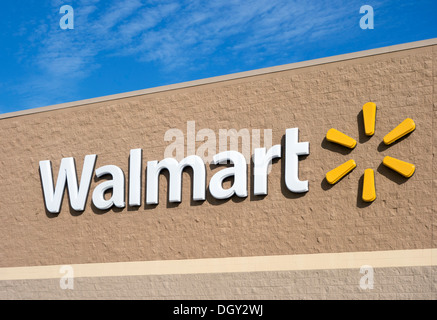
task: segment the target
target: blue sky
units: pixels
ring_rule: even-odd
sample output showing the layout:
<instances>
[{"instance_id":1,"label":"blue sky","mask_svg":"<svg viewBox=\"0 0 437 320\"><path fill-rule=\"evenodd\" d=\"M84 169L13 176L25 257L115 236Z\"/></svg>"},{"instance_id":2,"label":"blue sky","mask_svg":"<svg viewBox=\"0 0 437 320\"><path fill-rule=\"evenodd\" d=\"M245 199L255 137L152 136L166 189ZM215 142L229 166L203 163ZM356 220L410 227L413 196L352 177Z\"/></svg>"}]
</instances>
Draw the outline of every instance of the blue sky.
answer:
<instances>
[{"instance_id":1,"label":"blue sky","mask_svg":"<svg viewBox=\"0 0 437 320\"><path fill-rule=\"evenodd\" d=\"M0 113L4 113L193 80L358 51L437 37L437 0L400 1L334 0L329 1L265 0L168 1L134 0L16 1L8 0L0 3ZM74 10L74 30L62 30L58 24L62 16L59 12L61 5L71 5ZM374 10L374 30L362 30L358 24L362 16L359 12L361 5L371 5Z\"/></svg>"}]
</instances>

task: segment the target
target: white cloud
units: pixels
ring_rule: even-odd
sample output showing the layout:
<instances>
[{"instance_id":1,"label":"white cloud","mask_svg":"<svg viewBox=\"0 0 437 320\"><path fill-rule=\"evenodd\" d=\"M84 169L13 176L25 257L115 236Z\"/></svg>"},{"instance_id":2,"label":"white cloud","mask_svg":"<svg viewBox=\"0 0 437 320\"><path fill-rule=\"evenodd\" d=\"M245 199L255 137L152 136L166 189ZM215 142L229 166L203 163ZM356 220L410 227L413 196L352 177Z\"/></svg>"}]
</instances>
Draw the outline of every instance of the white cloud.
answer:
<instances>
[{"instance_id":1,"label":"white cloud","mask_svg":"<svg viewBox=\"0 0 437 320\"><path fill-rule=\"evenodd\" d=\"M61 99L70 99L69 95L77 83L88 76L98 68L98 55L131 57L139 63L153 61L162 66L161 72L174 70L181 67L192 68L201 60L206 61L221 50L226 50L228 54L238 56L248 64L292 50L308 41L323 41L328 34L345 32L359 16L346 16L346 1L301 1L283 0L273 1L269 0L187 1L170 0L164 1L147 1L133 0L111 1L83 0L74 6L75 22L75 30L61 30L58 23L60 18L59 9L62 1L53 0L53 10L57 15L50 17L50 24L42 23L30 38L30 45L37 48L37 54L32 56L33 65L36 69L34 76L24 85L28 91L25 96L34 101L52 92L58 92ZM69 86L70 91L61 89Z\"/></svg>"}]
</instances>

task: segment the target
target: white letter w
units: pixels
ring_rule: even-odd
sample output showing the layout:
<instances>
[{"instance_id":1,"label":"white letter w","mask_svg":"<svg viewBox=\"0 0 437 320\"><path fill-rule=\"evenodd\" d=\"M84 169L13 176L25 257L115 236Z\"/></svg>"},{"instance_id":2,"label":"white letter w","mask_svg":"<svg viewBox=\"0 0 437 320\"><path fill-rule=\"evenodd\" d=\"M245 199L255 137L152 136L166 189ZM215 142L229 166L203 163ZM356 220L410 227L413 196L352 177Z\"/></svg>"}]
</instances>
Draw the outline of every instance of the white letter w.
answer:
<instances>
[{"instance_id":1,"label":"white letter w","mask_svg":"<svg viewBox=\"0 0 437 320\"><path fill-rule=\"evenodd\" d=\"M68 187L68 191L71 207L77 211L83 211L84 209L90 186L92 176L96 160L96 155L89 155L85 156L79 190L78 187L77 177L74 158L62 158L55 190L54 192L51 162L47 160L39 162L41 179L43 189L45 204L48 211L52 213L59 213L65 188L67 181Z\"/></svg>"}]
</instances>

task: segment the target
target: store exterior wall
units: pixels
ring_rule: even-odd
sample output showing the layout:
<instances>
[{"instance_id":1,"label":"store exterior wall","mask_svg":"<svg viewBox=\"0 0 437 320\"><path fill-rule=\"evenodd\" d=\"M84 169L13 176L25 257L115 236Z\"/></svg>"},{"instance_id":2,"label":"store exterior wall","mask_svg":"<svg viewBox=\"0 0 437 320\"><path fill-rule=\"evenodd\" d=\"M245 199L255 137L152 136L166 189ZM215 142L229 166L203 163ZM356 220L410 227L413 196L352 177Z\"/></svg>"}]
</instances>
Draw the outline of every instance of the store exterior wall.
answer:
<instances>
[{"instance_id":1,"label":"store exterior wall","mask_svg":"<svg viewBox=\"0 0 437 320\"><path fill-rule=\"evenodd\" d=\"M0 208L0 299L66 298L249 299L387 299L400 298L437 299L437 237L435 189L437 185L437 162L435 158L437 135L437 40L424 41L170 86L4 115L0 116ZM193 126L195 120L195 133L204 128L211 129L218 137L221 129L245 129L249 131L271 129L273 145L280 144L283 148L286 129L299 127L299 141L310 143L310 154L299 160L299 179L309 181L309 192L291 193L284 182L284 159L275 160L268 178L268 196L253 195L253 165L248 165L248 197L217 200L206 190L206 201L193 201L189 171L183 173L182 203L168 202L166 173L160 176L159 205L147 205L145 199L146 161L165 159L164 153L172 142L163 140L167 130L178 129L184 133L186 150ZM73 211L66 192L60 214L46 211L39 170L39 161L51 160L55 182L62 158L74 156L79 179L85 155L98 154L96 168L113 164L123 169L126 180L126 208L96 209L91 200L92 192L104 179L93 177L84 212ZM137 208L127 204L130 149L142 148L142 204ZM383 137L406 118L414 119L416 130L390 147L382 143ZM416 165L413 177L405 178L381 164L384 156L391 156ZM365 136L361 109L369 100L377 105L376 130L373 137ZM370 204L361 200L363 173L366 168L374 169L377 199ZM349 159L354 159L358 166L337 184L329 185L324 174ZM326 132L333 127L359 141L353 151L325 140ZM206 164L207 185L214 174L224 167ZM62 288L69 270L73 273L74 288ZM363 281L373 271L372 286ZM197 140L195 151L205 142Z\"/></svg>"}]
</instances>

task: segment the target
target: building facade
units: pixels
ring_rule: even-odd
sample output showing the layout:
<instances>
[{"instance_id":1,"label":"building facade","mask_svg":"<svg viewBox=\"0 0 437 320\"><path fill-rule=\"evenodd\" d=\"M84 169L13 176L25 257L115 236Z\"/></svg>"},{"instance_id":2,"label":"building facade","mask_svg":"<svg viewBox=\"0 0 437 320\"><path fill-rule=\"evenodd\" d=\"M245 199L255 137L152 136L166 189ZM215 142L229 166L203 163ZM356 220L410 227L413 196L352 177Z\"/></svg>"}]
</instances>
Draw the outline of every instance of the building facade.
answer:
<instances>
[{"instance_id":1,"label":"building facade","mask_svg":"<svg viewBox=\"0 0 437 320\"><path fill-rule=\"evenodd\" d=\"M437 39L417 42L134 92L0 115L0 204L1 210L0 299L393 299L437 299L437 203L434 196L437 183ZM153 162L169 158L178 160L195 154L204 160L205 176L195 177L198 173L189 163L181 175L181 192L177 191L177 175L165 170L152 172ZM254 190L263 180L255 174L255 149L264 146L278 152L268 168L267 194ZM377 105L374 135L366 135L363 107L369 101ZM388 156L414 165L414 174L408 178L382 162ZM231 164L213 163L213 155L227 150L239 151L245 161ZM337 182L332 185L325 175L351 159L357 165ZM396 142L386 145L383 138L406 119L414 120L414 129L398 134ZM327 132L333 127L358 143L351 149L327 138ZM363 192L367 192L365 169L372 169L376 198L371 202L363 200ZM50 209L50 201L56 208L55 189L63 182L67 183L59 211ZM153 176L158 178L158 203L153 203ZM303 185L303 190L293 189L293 183ZM75 179L79 195L72 194ZM287 136L292 128L298 137ZM64 174L77 178L57 179ZM66 165L70 157L73 167ZM96 154L94 161L87 157Z\"/></svg>"}]
</instances>

